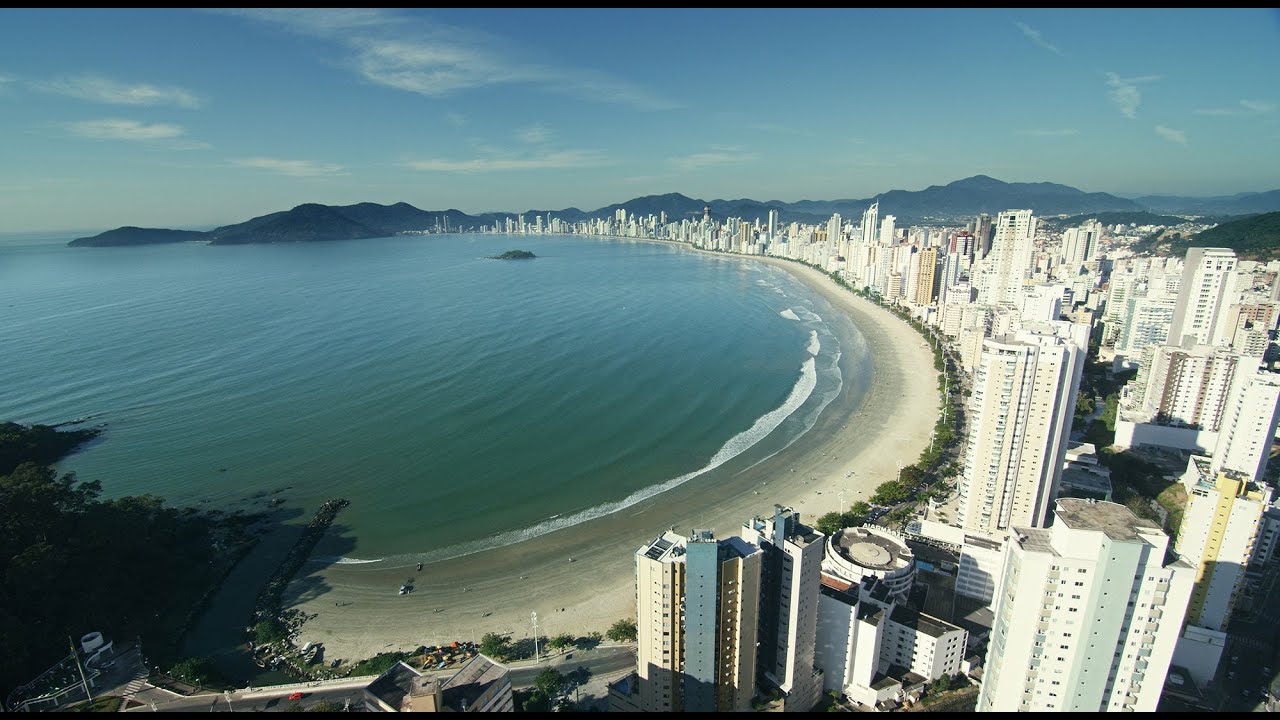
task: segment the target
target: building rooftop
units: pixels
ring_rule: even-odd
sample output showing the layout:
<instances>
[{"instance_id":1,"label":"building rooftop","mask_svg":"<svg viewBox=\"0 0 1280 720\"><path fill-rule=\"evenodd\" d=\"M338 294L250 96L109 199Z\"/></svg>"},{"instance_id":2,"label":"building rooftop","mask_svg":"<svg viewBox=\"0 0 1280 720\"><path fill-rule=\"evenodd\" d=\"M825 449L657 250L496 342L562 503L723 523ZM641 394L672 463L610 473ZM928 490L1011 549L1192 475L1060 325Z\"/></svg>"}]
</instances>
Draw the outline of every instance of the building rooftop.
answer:
<instances>
[{"instance_id":1,"label":"building rooftop","mask_svg":"<svg viewBox=\"0 0 1280 720\"><path fill-rule=\"evenodd\" d=\"M1069 498L1062 498L1057 501L1056 519L1072 529L1099 531L1104 533L1113 540L1130 541L1140 540L1143 534L1162 532L1159 525L1150 520L1138 517L1124 505L1093 500Z\"/></svg>"},{"instance_id":2,"label":"building rooftop","mask_svg":"<svg viewBox=\"0 0 1280 720\"><path fill-rule=\"evenodd\" d=\"M899 605L894 608L890 616L891 621L938 639L950 632L962 631L962 628L904 606Z\"/></svg>"},{"instance_id":3,"label":"building rooftop","mask_svg":"<svg viewBox=\"0 0 1280 720\"><path fill-rule=\"evenodd\" d=\"M413 689L414 682L420 678L422 674L402 662L398 662L386 671L367 687L366 691L373 695L388 706L399 709L405 696L410 694Z\"/></svg>"},{"instance_id":4,"label":"building rooftop","mask_svg":"<svg viewBox=\"0 0 1280 720\"><path fill-rule=\"evenodd\" d=\"M1099 499L1107 500L1111 497L1112 489L1110 469L1103 466L1077 462L1068 462L1062 472L1060 484L1060 491L1071 490L1099 495Z\"/></svg>"},{"instance_id":5,"label":"building rooftop","mask_svg":"<svg viewBox=\"0 0 1280 720\"><path fill-rule=\"evenodd\" d=\"M1052 534L1050 530L1042 528L1031 528L1015 527L1010 538L1019 544L1019 546L1028 551L1044 553L1054 555L1059 555L1052 544Z\"/></svg>"},{"instance_id":6,"label":"building rooftop","mask_svg":"<svg viewBox=\"0 0 1280 720\"><path fill-rule=\"evenodd\" d=\"M1003 541L998 540L980 535L969 534L965 534L964 539L964 545L990 550L999 551L1003 549L1004 545Z\"/></svg>"},{"instance_id":7,"label":"building rooftop","mask_svg":"<svg viewBox=\"0 0 1280 720\"><path fill-rule=\"evenodd\" d=\"M636 554L654 560L664 562L682 562L685 549L684 545L685 539L681 536L673 532L666 532L640 548Z\"/></svg>"},{"instance_id":8,"label":"building rooftop","mask_svg":"<svg viewBox=\"0 0 1280 720\"><path fill-rule=\"evenodd\" d=\"M845 560L861 567L879 570L894 570L908 567L914 560L914 554L907 544L904 538L893 536L879 528L870 528L865 527L846 528L836 533L830 543L832 549Z\"/></svg>"},{"instance_id":9,"label":"building rooftop","mask_svg":"<svg viewBox=\"0 0 1280 720\"><path fill-rule=\"evenodd\" d=\"M495 684L505 682L509 675L509 670L504 666L495 662L483 654L478 654L470 660L451 678L443 683L442 688L443 704L448 708L461 711L474 705L477 699Z\"/></svg>"}]
</instances>

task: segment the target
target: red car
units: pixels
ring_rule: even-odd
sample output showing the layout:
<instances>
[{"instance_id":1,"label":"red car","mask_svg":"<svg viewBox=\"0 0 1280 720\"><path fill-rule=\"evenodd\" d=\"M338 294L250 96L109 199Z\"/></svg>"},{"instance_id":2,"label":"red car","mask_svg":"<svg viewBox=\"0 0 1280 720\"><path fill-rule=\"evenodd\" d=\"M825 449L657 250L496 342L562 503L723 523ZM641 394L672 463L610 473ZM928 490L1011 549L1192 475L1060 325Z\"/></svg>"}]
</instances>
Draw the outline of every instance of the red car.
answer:
<instances>
[{"instance_id":1,"label":"red car","mask_svg":"<svg viewBox=\"0 0 1280 720\"><path fill-rule=\"evenodd\" d=\"M294 692L288 696L288 699L292 701L300 700L304 697L302 692Z\"/></svg>"}]
</instances>

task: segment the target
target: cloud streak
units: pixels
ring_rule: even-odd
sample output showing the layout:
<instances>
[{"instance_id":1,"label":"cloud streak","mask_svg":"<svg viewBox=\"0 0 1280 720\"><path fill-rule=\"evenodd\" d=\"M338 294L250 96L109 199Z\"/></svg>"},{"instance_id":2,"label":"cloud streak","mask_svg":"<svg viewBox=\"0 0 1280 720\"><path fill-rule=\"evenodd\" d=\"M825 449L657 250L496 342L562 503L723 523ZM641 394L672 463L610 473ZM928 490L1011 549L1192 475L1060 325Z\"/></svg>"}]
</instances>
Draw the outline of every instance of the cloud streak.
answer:
<instances>
[{"instance_id":1,"label":"cloud streak","mask_svg":"<svg viewBox=\"0 0 1280 720\"><path fill-rule=\"evenodd\" d=\"M231 158L231 164L241 167L266 170L278 174L292 177L309 178L334 176L346 174L342 165L303 160L291 160L265 157Z\"/></svg>"},{"instance_id":2,"label":"cloud streak","mask_svg":"<svg viewBox=\"0 0 1280 720\"><path fill-rule=\"evenodd\" d=\"M1063 51L1043 38L1042 32L1020 21L1014 23L1023 34L1037 45L1060 56L1064 55Z\"/></svg>"},{"instance_id":3,"label":"cloud streak","mask_svg":"<svg viewBox=\"0 0 1280 720\"><path fill-rule=\"evenodd\" d=\"M371 83L430 97L441 97L467 90L502 85L525 85L545 92L566 93L597 101L624 105L643 110L665 110L678 105L654 92L588 68L562 67L515 58L509 40L462 28L416 22L390 12L374 10L314 11L236 10L228 13L282 27L290 31L338 43L346 50L348 67Z\"/></svg>"},{"instance_id":4,"label":"cloud streak","mask_svg":"<svg viewBox=\"0 0 1280 720\"><path fill-rule=\"evenodd\" d=\"M1079 129L1025 129L1018 131L1019 135L1034 137L1062 137L1080 135Z\"/></svg>"},{"instance_id":5,"label":"cloud streak","mask_svg":"<svg viewBox=\"0 0 1280 720\"><path fill-rule=\"evenodd\" d=\"M409 167L418 171L468 174L507 171L548 170L599 167L611 164L604 156L597 152L581 150L568 150L545 153L529 157L498 157L463 160L437 159L415 160L405 163Z\"/></svg>"},{"instance_id":6,"label":"cloud streak","mask_svg":"<svg viewBox=\"0 0 1280 720\"><path fill-rule=\"evenodd\" d=\"M667 163L681 172L694 172L708 168L729 165L743 164L755 161L758 157L754 154L738 152L736 148L719 148L710 152L696 153L680 157L668 158Z\"/></svg>"},{"instance_id":7,"label":"cloud streak","mask_svg":"<svg viewBox=\"0 0 1280 720\"><path fill-rule=\"evenodd\" d=\"M103 77L91 75L83 75L33 83L31 84L39 90L95 103L138 106L171 105L191 109L200 108L204 100L184 88L146 84L125 84Z\"/></svg>"},{"instance_id":8,"label":"cloud streak","mask_svg":"<svg viewBox=\"0 0 1280 720\"><path fill-rule=\"evenodd\" d=\"M1249 100L1240 100L1237 106L1233 107L1200 109L1195 109L1194 114L1205 116L1250 116L1270 114L1276 111L1277 105L1269 102Z\"/></svg>"},{"instance_id":9,"label":"cloud streak","mask_svg":"<svg viewBox=\"0 0 1280 720\"><path fill-rule=\"evenodd\" d=\"M552 135L552 131L541 125L536 125L519 130L517 136L521 141L530 144L542 144L548 142Z\"/></svg>"},{"instance_id":10,"label":"cloud streak","mask_svg":"<svg viewBox=\"0 0 1280 720\"><path fill-rule=\"evenodd\" d=\"M1154 130L1158 135L1167 141L1182 145L1186 145L1188 142L1185 132L1160 125L1156 125Z\"/></svg>"},{"instance_id":11,"label":"cloud streak","mask_svg":"<svg viewBox=\"0 0 1280 720\"><path fill-rule=\"evenodd\" d=\"M151 141L175 139L184 135L186 131L180 126L162 123L148 124L126 119L102 119L68 123L64 126L76 137L99 140Z\"/></svg>"}]
</instances>

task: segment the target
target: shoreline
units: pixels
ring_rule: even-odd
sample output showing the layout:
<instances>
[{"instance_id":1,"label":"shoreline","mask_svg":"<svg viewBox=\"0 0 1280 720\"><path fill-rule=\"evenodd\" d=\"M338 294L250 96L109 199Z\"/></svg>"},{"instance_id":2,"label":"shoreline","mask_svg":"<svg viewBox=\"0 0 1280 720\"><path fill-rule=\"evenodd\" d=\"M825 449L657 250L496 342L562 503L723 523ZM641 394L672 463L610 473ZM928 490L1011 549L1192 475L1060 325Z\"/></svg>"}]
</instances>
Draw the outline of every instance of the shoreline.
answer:
<instances>
[{"instance_id":1,"label":"shoreline","mask_svg":"<svg viewBox=\"0 0 1280 720\"><path fill-rule=\"evenodd\" d=\"M640 545L673 525L684 532L696 527L713 529L719 538L734 535L747 518L768 513L773 504L791 505L809 522L839 507L839 490L845 489L844 506L869 497L879 483L896 478L899 465L911 464L928 443L939 405L933 383L911 382L934 372L932 351L920 335L893 314L837 285L822 272L787 259L705 251L681 243L645 238L615 238L624 241L658 242L734 260L762 262L786 272L837 311L839 318L826 318L843 342L861 335L873 366L864 392L848 370L856 354L847 347L841 359L842 389L806 434L772 457L740 470L728 463L712 482L693 482L670 489L624 510L512 545L429 564L419 573L413 565L397 567L328 564L299 574L285 591L285 605L308 616L297 642L324 642L328 659L359 660L385 652L459 640L476 640L486 632L510 633L515 639L531 636L530 612L538 612L539 634L603 632L617 619L634 616L633 554ZM417 590L409 596L397 596L394 587L413 576Z\"/></svg>"}]
</instances>

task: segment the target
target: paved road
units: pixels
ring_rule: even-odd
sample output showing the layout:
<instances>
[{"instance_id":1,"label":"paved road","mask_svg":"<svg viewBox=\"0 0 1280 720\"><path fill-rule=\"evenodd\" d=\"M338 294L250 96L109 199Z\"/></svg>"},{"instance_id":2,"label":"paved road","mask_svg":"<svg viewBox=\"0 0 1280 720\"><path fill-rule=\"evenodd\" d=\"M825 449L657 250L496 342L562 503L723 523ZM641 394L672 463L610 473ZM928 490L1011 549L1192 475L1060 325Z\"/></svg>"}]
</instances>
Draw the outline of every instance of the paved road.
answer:
<instances>
[{"instance_id":1,"label":"paved road","mask_svg":"<svg viewBox=\"0 0 1280 720\"><path fill-rule=\"evenodd\" d=\"M322 701L330 701L340 705L350 702L353 706L363 704L363 690L371 680L367 678L318 683L310 687L283 686L279 689L266 688L184 697L133 708L128 712L150 712L154 710L167 712L285 711L296 705L307 707ZM620 673L635 666L635 648L631 646L608 646L589 650L578 650L548 659L536 664L528 660L510 664L513 688L520 689L530 687L536 675L547 667L553 667L567 675L583 667L592 676L603 676ZM288 696L297 691L304 693L301 701L289 701ZM441 672L438 677L445 679L453 675L457 668Z\"/></svg>"}]
</instances>

